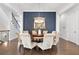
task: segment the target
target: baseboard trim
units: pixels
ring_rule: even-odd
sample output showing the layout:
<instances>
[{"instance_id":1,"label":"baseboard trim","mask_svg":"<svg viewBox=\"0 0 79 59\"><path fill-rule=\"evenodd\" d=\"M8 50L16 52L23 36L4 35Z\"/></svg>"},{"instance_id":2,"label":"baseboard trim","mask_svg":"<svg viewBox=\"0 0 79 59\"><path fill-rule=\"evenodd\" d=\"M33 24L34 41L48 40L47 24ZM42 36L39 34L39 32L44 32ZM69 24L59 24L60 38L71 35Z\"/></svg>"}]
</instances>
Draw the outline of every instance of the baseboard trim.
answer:
<instances>
[{"instance_id":1,"label":"baseboard trim","mask_svg":"<svg viewBox=\"0 0 79 59\"><path fill-rule=\"evenodd\" d=\"M65 37L61 36L59 37L65 40L76 44L77 45L79 45L79 43L78 43L71 41L72 40Z\"/></svg>"}]
</instances>

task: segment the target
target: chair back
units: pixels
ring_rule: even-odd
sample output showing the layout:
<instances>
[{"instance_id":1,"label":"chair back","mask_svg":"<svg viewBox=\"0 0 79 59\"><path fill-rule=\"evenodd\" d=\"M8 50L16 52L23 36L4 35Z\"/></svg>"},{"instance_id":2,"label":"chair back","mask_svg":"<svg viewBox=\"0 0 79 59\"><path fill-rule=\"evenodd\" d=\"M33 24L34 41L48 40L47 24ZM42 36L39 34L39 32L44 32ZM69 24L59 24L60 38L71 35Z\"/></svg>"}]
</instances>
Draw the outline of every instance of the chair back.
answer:
<instances>
[{"instance_id":1,"label":"chair back","mask_svg":"<svg viewBox=\"0 0 79 59\"><path fill-rule=\"evenodd\" d=\"M28 34L24 33L22 33L20 37L22 41L23 46L26 47L30 48L31 46L31 38L29 32Z\"/></svg>"},{"instance_id":2,"label":"chair back","mask_svg":"<svg viewBox=\"0 0 79 59\"><path fill-rule=\"evenodd\" d=\"M52 33L46 33L48 34L44 34L43 44L48 47L51 48L53 44L53 37Z\"/></svg>"}]
</instances>

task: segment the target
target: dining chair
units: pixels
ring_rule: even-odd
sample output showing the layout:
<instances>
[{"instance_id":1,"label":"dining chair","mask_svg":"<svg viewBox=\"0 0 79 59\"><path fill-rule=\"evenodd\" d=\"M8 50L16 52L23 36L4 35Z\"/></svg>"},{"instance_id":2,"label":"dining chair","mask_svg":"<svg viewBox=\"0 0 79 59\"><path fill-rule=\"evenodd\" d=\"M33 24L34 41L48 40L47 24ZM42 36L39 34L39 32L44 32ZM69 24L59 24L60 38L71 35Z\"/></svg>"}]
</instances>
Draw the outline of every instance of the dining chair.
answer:
<instances>
[{"instance_id":1,"label":"dining chair","mask_svg":"<svg viewBox=\"0 0 79 59\"><path fill-rule=\"evenodd\" d=\"M59 41L59 33L55 31L52 32L54 39L53 37L54 42L53 45L57 45L57 44Z\"/></svg>"},{"instance_id":2,"label":"dining chair","mask_svg":"<svg viewBox=\"0 0 79 59\"><path fill-rule=\"evenodd\" d=\"M48 32L49 31L45 30L44 29L43 34L47 34Z\"/></svg>"},{"instance_id":3,"label":"dining chair","mask_svg":"<svg viewBox=\"0 0 79 59\"><path fill-rule=\"evenodd\" d=\"M43 43L38 43L38 47L39 47L43 50L51 49L53 44L53 37L52 33L46 33L48 34L44 34Z\"/></svg>"},{"instance_id":4,"label":"dining chair","mask_svg":"<svg viewBox=\"0 0 79 59\"><path fill-rule=\"evenodd\" d=\"M26 34L25 33L21 35L20 38L22 42L23 47L26 48L31 49L35 47L36 45L36 43L34 43L30 40L32 40L30 34L28 34L30 33Z\"/></svg>"}]
</instances>

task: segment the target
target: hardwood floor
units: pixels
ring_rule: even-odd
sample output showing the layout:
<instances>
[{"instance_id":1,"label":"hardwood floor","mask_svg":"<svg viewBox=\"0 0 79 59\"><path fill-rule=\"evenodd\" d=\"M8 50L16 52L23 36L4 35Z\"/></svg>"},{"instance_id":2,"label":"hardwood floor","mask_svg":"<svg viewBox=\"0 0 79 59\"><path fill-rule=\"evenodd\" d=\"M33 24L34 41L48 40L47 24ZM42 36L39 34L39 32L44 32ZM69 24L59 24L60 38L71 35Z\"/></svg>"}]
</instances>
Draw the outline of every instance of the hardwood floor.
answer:
<instances>
[{"instance_id":1,"label":"hardwood floor","mask_svg":"<svg viewBox=\"0 0 79 59\"><path fill-rule=\"evenodd\" d=\"M57 46L52 46L52 49L46 50L47 51L42 51L40 48L36 47L35 48L31 50L27 49L23 49L23 48L21 45L19 49L17 47L17 39L15 39L8 43L7 47L6 44L0 44L0 55L79 55L79 46L73 43L60 38L59 40L59 44L58 42Z\"/></svg>"}]
</instances>

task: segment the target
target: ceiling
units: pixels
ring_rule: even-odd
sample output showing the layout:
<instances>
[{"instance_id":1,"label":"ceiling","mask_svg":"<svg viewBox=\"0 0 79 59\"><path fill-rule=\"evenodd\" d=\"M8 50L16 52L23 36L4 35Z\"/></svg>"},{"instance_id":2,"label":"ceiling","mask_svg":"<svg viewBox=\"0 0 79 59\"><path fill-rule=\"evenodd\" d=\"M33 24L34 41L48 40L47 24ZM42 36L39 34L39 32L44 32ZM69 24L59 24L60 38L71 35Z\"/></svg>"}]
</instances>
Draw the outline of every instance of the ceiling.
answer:
<instances>
[{"instance_id":1,"label":"ceiling","mask_svg":"<svg viewBox=\"0 0 79 59\"><path fill-rule=\"evenodd\" d=\"M12 11L12 12L16 14L14 15L19 14L21 14L19 15L23 14L24 11L28 11L27 12L31 11L31 12L35 11L36 13L36 11L41 12L42 11L43 12L47 11L45 12L53 12L62 13L63 9L64 11L68 9L74 5L77 5L73 3L0 3L0 7L3 9L5 9L3 10L7 12L8 9L8 11Z\"/></svg>"},{"instance_id":2,"label":"ceiling","mask_svg":"<svg viewBox=\"0 0 79 59\"><path fill-rule=\"evenodd\" d=\"M72 4L74 3L8 3L8 5L12 6L14 9L21 13L24 11L54 11L58 12L65 8L66 7L67 7Z\"/></svg>"}]
</instances>

